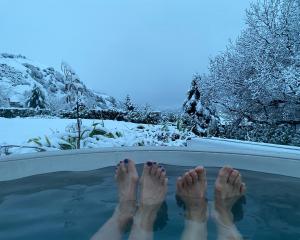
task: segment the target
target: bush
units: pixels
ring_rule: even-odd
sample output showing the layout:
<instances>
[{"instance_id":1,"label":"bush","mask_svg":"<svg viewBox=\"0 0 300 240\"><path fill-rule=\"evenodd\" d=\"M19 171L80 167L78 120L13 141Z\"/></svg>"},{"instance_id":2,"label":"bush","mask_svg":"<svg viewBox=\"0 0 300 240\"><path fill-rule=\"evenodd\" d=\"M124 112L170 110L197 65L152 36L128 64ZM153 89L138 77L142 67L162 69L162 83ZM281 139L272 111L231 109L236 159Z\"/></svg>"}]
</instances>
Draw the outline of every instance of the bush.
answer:
<instances>
[{"instance_id":1,"label":"bush","mask_svg":"<svg viewBox=\"0 0 300 240\"><path fill-rule=\"evenodd\" d=\"M249 141L269 143L275 144L300 146L300 135L297 131L295 125L285 124L278 125L256 124L247 124L249 125L234 127L231 125L224 125L224 132L220 134L220 137Z\"/></svg>"},{"instance_id":2,"label":"bush","mask_svg":"<svg viewBox=\"0 0 300 240\"><path fill-rule=\"evenodd\" d=\"M4 108L0 108L0 117L8 118L25 117L31 117L39 115L39 116L44 115L51 115L51 111L47 109L40 109L22 108L7 108L9 109Z\"/></svg>"}]
</instances>

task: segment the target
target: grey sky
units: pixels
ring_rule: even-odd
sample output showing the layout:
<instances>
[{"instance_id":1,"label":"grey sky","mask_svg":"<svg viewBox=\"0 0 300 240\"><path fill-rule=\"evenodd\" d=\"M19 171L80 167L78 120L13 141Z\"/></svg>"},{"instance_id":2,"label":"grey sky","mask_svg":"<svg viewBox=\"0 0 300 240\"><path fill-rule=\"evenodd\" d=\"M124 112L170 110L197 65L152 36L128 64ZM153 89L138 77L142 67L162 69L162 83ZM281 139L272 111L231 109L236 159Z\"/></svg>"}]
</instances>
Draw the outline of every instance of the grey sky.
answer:
<instances>
[{"instance_id":1,"label":"grey sky","mask_svg":"<svg viewBox=\"0 0 300 240\"><path fill-rule=\"evenodd\" d=\"M0 0L0 52L19 53L39 62L59 68L62 60L67 61L75 70L89 88L123 99L128 92L136 102L140 104L148 103L158 107L174 107L182 104L193 73L198 72L206 72L210 57L225 49L229 39L235 39L244 26L245 10L249 5L250 0L112 0Z\"/></svg>"}]
</instances>

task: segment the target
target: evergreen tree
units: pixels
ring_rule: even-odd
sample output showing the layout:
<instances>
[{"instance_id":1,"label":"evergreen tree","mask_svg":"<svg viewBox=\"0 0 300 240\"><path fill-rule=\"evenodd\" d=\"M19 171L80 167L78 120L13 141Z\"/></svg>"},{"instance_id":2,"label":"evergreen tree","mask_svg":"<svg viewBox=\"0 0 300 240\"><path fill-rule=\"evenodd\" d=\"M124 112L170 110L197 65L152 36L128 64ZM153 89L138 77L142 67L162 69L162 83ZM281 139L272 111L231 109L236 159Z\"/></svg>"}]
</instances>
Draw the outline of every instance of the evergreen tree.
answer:
<instances>
[{"instance_id":1,"label":"evergreen tree","mask_svg":"<svg viewBox=\"0 0 300 240\"><path fill-rule=\"evenodd\" d=\"M189 126L191 131L195 134L202 137L216 134L217 130L217 126L218 120L213 111L202 103L201 100L200 86L199 83L201 79L200 75L195 75L191 83L191 87L187 94L187 98L183 105L184 113L185 124Z\"/></svg>"},{"instance_id":2,"label":"evergreen tree","mask_svg":"<svg viewBox=\"0 0 300 240\"><path fill-rule=\"evenodd\" d=\"M127 112L132 112L136 109L135 108L131 100L131 97L128 95L127 95L124 102L124 110Z\"/></svg>"},{"instance_id":3,"label":"evergreen tree","mask_svg":"<svg viewBox=\"0 0 300 240\"><path fill-rule=\"evenodd\" d=\"M26 101L26 105L27 107L37 109L37 108L41 109L45 109L46 107L45 95L44 94L39 87L35 85L28 100Z\"/></svg>"}]
</instances>

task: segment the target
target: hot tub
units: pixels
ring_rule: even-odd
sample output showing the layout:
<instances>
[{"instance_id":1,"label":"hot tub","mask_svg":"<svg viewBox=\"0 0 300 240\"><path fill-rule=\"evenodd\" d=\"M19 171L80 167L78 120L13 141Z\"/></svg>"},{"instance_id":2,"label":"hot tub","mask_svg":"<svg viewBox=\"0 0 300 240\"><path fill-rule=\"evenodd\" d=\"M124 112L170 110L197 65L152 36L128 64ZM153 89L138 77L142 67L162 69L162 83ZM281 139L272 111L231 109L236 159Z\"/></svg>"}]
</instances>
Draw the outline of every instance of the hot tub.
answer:
<instances>
[{"instance_id":1,"label":"hot tub","mask_svg":"<svg viewBox=\"0 0 300 240\"><path fill-rule=\"evenodd\" d=\"M115 164L125 158L131 158L138 164L139 173L143 163L148 160L156 160L166 167L169 178L169 190L165 203L155 227L155 239L179 239L183 226L182 210L177 204L175 197L175 184L176 178L189 168L199 165L206 166L208 174L208 201L213 202L213 187L218 168L224 165L230 165L240 170L248 187L247 195L239 201L234 210L235 222L245 239L279 239L300 240L300 148L215 139L203 139L199 141L191 141L187 148L162 147L111 148L29 154L5 157L0 160L0 239L88 239L107 219L112 213L117 201L117 195L113 177ZM216 239L214 223L208 221L209 239Z\"/></svg>"}]
</instances>

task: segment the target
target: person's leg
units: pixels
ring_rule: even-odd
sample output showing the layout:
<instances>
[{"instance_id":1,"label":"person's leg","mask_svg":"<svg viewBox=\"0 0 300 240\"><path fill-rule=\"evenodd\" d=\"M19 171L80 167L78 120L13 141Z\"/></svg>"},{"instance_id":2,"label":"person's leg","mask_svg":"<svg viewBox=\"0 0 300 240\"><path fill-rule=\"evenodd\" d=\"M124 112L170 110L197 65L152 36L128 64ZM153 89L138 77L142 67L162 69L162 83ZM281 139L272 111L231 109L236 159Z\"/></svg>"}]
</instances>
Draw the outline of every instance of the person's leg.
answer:
<instances>
[{"instance_id":1,"label":"person's leg","mask_svg":"<svg viewBox=\"0 0 300 240\"><path fill-rule=\"evenodd\" d=\"M184 240L203 240L207 239L207 212L206 189L207 185L206 178L206 173L203 167L200 166L196 168L185 173L183 177L179 177L177 181L177 190L176 195L184 202L185 212L185 227L181 239Z\"/></svg>"},{"instance_id":2,"label":"person's leg","mask_svg":"<svg viewBox=\"0 0 300 240\"><path fill-rule=\"evenodd\" d=\"M134 217L134 221L131 232L129 238L131 240L153 240L153 228L154 222L156 218L158 210L160 209L161 205L164 201L167 190L167 185L168 179L166 178L166 174L165 169L155 163L151 162L147 162L144 166L143 173L140 181L141 185L141 189L140 204L138 211Z\"/></svg>"},{"instance_id":3,"label":"person's leg","mask_svg":"<svg viewBox=\"0 0 300 240\"><path fill-rule=\"evenodd\" d=\"M137 188L138 176L135 165L134 161L126 159L120 162L116 169L115 177L118 187L119 199L119 203L115 210L113 215L98 231L91 239L94 240L116 240L121 239L123 233L126 227L132 220L135 213L136 207L136 192Z\"/></svg>"},{"instance_id":4,"label":"person's leg","mask_svg":"<svg viewBox=\"0 0 300 240\"><path fill-rule=\"evenodd\" d=\"M215 202L214 217L216 221L218 230L218 239L223 240L238 240L243 239L241 235L234 224L233 220L233 216L231 210L233 206L240 197L245 193L246 189L246 185L242 181L241 175L239 171L235 170L230 167L223 167L219 172L215 185Z\"/></svg>"}]
</instances>

